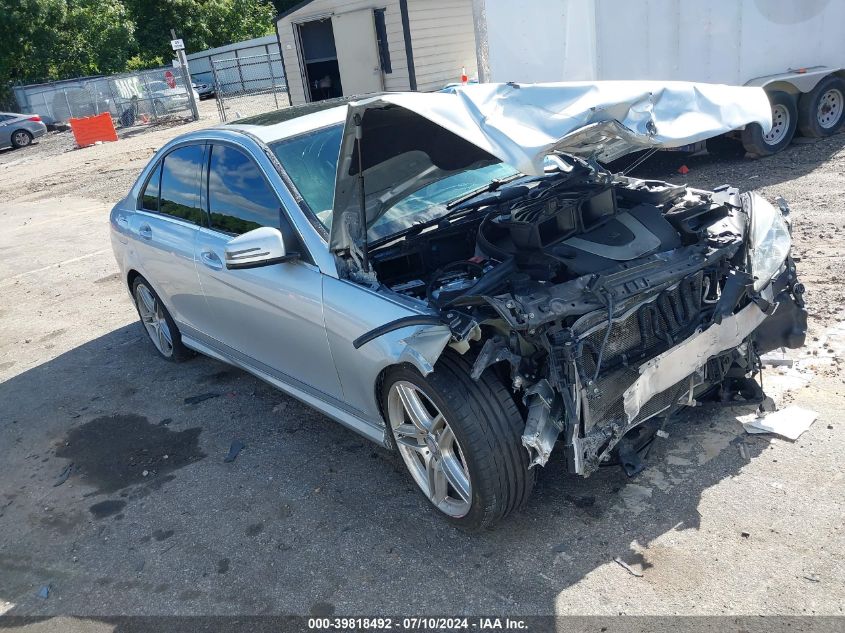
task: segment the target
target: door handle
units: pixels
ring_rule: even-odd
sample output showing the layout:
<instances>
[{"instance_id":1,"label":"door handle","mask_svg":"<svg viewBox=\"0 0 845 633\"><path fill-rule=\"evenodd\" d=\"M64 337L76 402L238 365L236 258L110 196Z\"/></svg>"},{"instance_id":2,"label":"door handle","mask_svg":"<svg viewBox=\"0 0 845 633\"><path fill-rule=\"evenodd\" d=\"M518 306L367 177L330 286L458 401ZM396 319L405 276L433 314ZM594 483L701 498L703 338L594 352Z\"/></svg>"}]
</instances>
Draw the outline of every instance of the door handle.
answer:
<instances>
[{"instance_id":1,"label":"door handle","mask_svg":"<svg viewBox=\"0 0 845 633\"><path fill-rule=\"evenodd\" d=\"M223 263L219 257L215 252L211 251L202 251L200 254L200 258L203 264L208 267L215 270L221 270L223 267Z\"/></svg>"},{"instance_id":2,"label":"door handle","mask_svg":"<svg viewBox=\"0 0 845 633\"><path fill-rule=\"evenodd\" d=\"M148 224L144 224L139 227L139 236L144 239L148 240L152 239L152 232L151 228Z\"/></svg>"}]
</instances>

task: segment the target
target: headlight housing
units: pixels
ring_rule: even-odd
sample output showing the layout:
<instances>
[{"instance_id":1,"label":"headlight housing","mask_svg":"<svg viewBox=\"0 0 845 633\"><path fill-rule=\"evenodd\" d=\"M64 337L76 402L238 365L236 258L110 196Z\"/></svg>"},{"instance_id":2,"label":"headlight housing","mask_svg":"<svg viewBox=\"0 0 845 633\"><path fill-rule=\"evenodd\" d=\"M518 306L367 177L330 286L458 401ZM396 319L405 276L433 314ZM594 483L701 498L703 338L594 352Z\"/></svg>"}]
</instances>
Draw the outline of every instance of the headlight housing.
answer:
<instances>
[{"instance_id":1,"label":"headlight housing","mask_svg":"<svg viewBox=\"0 0 845 633\"><path fill-rule=\"evenodd\" d=\"M755 279L753 289L758 292L764 288L778 272L790 252L791 238L788 227L781 212L756 192L747 194L746 210L750 218L749 223L748 245L750 270Z\"/></svg>"}]
</instances>

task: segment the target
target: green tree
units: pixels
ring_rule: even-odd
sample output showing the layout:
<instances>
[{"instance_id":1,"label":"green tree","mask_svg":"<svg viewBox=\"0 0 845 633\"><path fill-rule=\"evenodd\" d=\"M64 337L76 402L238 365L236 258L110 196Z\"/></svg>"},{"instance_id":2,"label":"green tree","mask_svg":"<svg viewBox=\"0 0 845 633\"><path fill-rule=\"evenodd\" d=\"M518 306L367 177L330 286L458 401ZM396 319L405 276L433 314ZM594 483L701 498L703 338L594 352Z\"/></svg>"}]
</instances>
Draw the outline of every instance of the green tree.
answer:
<instances>
[{"instance_id":1,"label":"green tree","mask_svg":"<svg viewBox=\"0 0 845 633\"><path fill-rule=\"evenodd\" d=\"M121 0L68 0L67 11L63 26L56 41L57 47L54 64L55 70L53 74L59 77L115 73L126 69L127 60L137 52L137 43L134 36L135 24Z\"/></svg>"},{"instance_id":2,"label":"green tree","mask_svg":"<svg viewBox=\"0 0 845 633\"><path fill-rule=\"evenodd\" d=\"M166 64L174 56L170 47L170 28L176 29L178 36L184 39L189 53L272 33L275 10L270 0L0 0L0 90L11 82L32 82L95 74L105 74Z\"/></svg>"},{"instance_id":3,"label":"green tree","mask_svg":"<svg viewBox=\"0 0 845 633\"><path fill-rule=\"evenodd\" d=\"M171 58L170 39L170 28L175 29L178 37L184 39L189 53L265 35L273 32L274 8L268 0L165 0L157 2L146 0L124 0L135 18L137 39L142 59L151 59L156 57Z\"/></svg>"},{"instance_id":4,"label":"green tree","mask_svg":"<svg viewBox=\"0 0 845 633\"><path fill-rule=\"evenodd\" d=\"M302 2L302 0L273 0L273 3L276 14L280 14L285 12L289 10Z\"/></svg>"},{"instance_id":5,"label":"green tree","mask_svg":"<svg viewBox=\"0 0 845 633\"><path fill-rule=\"evenodd\" d=\"M0 86L12 81L26 81L54 76L56 58L55 54L56 44L60 33L59 28L65 19L67 11L66 3L62 0L0 0Z\"/></svg>"}]
</instances>

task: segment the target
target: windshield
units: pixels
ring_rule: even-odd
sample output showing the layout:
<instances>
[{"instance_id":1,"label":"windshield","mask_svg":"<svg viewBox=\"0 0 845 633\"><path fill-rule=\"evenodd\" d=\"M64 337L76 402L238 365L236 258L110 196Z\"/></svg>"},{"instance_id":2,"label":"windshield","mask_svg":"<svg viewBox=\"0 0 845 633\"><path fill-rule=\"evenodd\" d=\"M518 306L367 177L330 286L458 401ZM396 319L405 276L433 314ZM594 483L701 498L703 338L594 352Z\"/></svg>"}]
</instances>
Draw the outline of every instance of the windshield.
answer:
<instances>
[{"instance_id":1,"label":"windshield","mask_svg":"<svg viewBox=\"0 0 845 633\"><path fill-rule=\"evenodd\" d=\"M339 124L287 139L270 145L272 150L311 209L326 228L331 229L333 199L337 164L343 130L343 126ZM518 173L515 169L503 163L499 163L453 174L419 189L394 204L369 227L368 240L374 240L388 236L421 222L433 219L446 214L448 202L486 185L493 180L507 178Z\"/></svg>"}]
</instances>

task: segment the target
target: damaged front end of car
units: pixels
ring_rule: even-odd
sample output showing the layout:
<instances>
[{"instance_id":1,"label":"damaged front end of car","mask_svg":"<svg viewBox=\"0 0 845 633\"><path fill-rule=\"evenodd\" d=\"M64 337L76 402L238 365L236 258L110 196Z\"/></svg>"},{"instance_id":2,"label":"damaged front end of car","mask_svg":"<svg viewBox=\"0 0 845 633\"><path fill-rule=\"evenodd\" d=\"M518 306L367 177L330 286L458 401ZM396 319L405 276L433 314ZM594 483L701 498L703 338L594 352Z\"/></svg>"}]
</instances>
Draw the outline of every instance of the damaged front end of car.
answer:
<instances>
[{"instance_id":1,"label":"damaged front end of car","mask_svg":"<svg viewBox=\"0 0 845 633\"><path fill-rule=\"evenodd\" d=\"M658 204L638 202L630 212L648 208L656 219L677 231L681 243L650 255L620 262L560 284L488 297L489 301L513 335L487 339L476 362L475 373L503 358L509 362L513 387L521 389L528 415L522 441L531 454L533 464L545 465L558 437L562 438L570 471L587 475L609 459L620 441L634 428L657 416L664 420L683 407L708 401L725 403L738 397L760 403L765 396L753 378L760 370L760 355L777 347L801 347L807 329L802 288L788 250L789 235L782 215L757 194L741 194L728 187L712 193L616 177L612 187L625 204L649 191L665 198ZM567 247L590 249L600 238L587 232ZM755 213L770 227L764 237L754 232ZM609 237L606 223L600 233Z\"/></svg>"},{"instance_id":2,"label":"damaged front end of car","mask_svg":"<svg viewBox=\"0 0 845 633\"><path fill-rule=\"evenodd\" d=\"M548 146L526 154L528 163L543 154L542 169L522 163L519 173L453 200L440 215L370 243L360 229L401 198L451 174L509 158L519 163L519 138L509 145L488 130L480 136L466 121L459 122L467 132L459 137L446 121L421 106L416 113L392 103L374 105L381 125L407 123L415 140L398 153L381 146L367 158L361 151L380 126L364 127L372 109L357 113L348 152L342 152L335 203L355 211L336 217L331 233L345 277L419 303L422 314L385 325L380 331L427 324L449 327L454 349L475 355L472 378L493 370L510 385L526 419L522 440L533 465L545 465L557 443L562 444L569 470L585 476L615 458L631 473L639 468L631 431L648 423L657 428L683 407L743 400L763 403L765 396L755 377L761 370L760 356L774 348L803 346L807 323L802 290L790 252L790 222L785 201L776 208L759 195L724 186L711 191L607 172L595 159L614 158L638 148L661 146L654 139L661 125L654 97L638 135L635 122L612 119L581 122ZM403 171L401 183L391 182L380 169L391 161ZM696 136L691 131L674 139L677 144ZM380 333L374 331L355 342L362 345Z\"/></svg>"}]
</instances>

